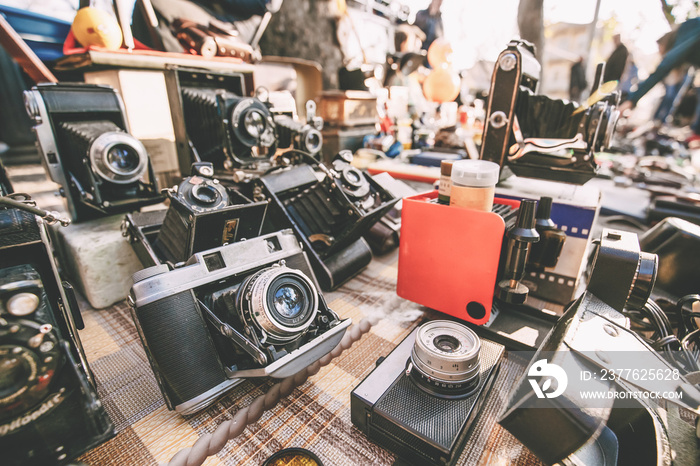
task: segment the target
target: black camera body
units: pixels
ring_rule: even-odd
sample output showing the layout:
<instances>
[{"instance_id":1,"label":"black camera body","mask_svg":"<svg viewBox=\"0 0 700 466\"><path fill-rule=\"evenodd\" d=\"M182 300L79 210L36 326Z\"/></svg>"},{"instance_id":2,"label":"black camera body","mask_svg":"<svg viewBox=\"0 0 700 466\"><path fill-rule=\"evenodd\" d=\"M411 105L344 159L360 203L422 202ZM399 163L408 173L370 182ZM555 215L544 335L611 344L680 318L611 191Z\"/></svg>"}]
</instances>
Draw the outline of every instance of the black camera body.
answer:
<instances>
[{"instance_id":1,"label":"black camera body","mask_svg":"<svg viewBox=\"0 0 700 466\"><path fill-rule=\"evenodd\" d=\"M0 447L3 452L3 464L14 465L64 464L113 436L114 428L99 400L77 330L83 326L72 287L66 282L60 282L44 222L31 214L15 208L0 209L0 254L2 261L0 268L0 364L2 383L2 398L0 402Z\"/></svg>"},{"instance_id":2,"label":"black camera body","mask_svg":"<svg viewBox=\"0 0 700 466\"><path fill-rule=\"evenodd\" d=\"M352 156L349 151L343 151L334 161L330 168L319 162L303 163L279 170L263 176L256 181L259 197L273 200L269 217L276 228L286 228L291 225L311 256L312 265L323 288L329 290L334 289L357 273L368 264L372 257L370 248L362 236L389 211L399 199L393 195L370 177L351 165Z\"/></svg>"},{"instance_id":3,"label":"black camera body","mask_svg":"<svg viewBox=\"0 0 700 466\"><path fill-rule=\"evenodd\" d=\"M417 328L402 341L351 393L351 416L353 424L374 441L413 464L452 465L456 463L469 435L470 430L493 383L504 352L504 346L478 337L473 331L454 321L430 321Z\"/></svg>"},{"instance_id":4,"label":"black camera body","mask_svg":"<svg viewBox=\"0 0 700 466\"><path fill-rule=\"evenodd\" d=\"M274 154L276 149L275 125L268 106L256 97L244 97L222 89L195 87L182 87L181 92L185 122L188 136L197 152L199 161L211 162L217 170L239 168L251 168L262 162L268 162Z\"/></svg>"},{"instance_id":5,"label":"black camera body","mask_svg":"<svg viewBox=\"0 0 700 466\"><path fill-rule=\"evenodd\" d=\"M593 262L587 289L565 312L532 358L533 363L512 390L509 401L499 423L547 464L568 464L572 457L585 458L592 454L600 458L601 452L611 448L617 458L610 464L671 464L669 432L651 406L659 401L652 396L607 396L607 392L648 392L683 393L679 398L668 397L663 403L678 404L697 414L700 409L700 391L668 360L669 354L658 353L639 335L630 328L629 317L622 311L637 310L646 304L654 285L658 264L658 256L641 251L636 235L628 232L604 229ZM639 372L674 375L639 377L634 375ZM568 376L568 380L551 371L551 365ZM605 395L597 399L586 397L593 392ZM607 458L590 462L609 464ZM614 371L617 377L600 376ZM683 437L671 434L673 442ZM533 387L542 384L539 394ZM586 372L594 375L581 377Z\"/></svg>"},{"instance_id":6,"label":"black camera body","mask_svg":"<svg viewBox=\"0 0 700 466\"><path fill-rule=\"evenodd\" d=\"M269 200L255 203L237 191L227 189L213 177L213 166L209 163L200 162L193 164L191 176L184 179L180 185L166 191L170 204L154 244L155 249L159 251L164 260L175 263L186 261L195 253L204 251L243 239L260 236Z\"/></svg>"},{"instance_id":7,"label":"black camera body","mask_svg":"<svg viewBox=\"0 0 700 466\"><path fill-rule=\"evenodd\" d=\"M328 307L320 293L306 256L292 232L285 230L195 254L184 266L171 270L165 265L154 266L136 273L129 297L133 317L152 367L168 407L182 414L189 414L204 408L244 378L267 376L282 378L295 374L332 350L339 343L351 319L342 320Z\"/></svg>"},{"instance_id":8,"label":"black camera body","mask_svg":"<svg viewBox=\"0 0 700 466\"><path fill-rule=\"evenodd\" d=\"M596 171L594 152L605 149L609 144L620 113L616 107L621 97L618 92L605 92L604 88L599 88L603 67L598 68L594 89L599 95L599 99L587 108L574 103L537 94L541 68L534 54L534 47L526 41L512 40L498 58L492 76L487 108L480 158L498 163L501 167L501 179L514 173L519 176L582 184L594 176Z\"/></svg>"},{"instance_id":9,"label":"black camera body","mask_svg":"<svg viewBox=\"0 0 700 466\"><path fill-rule=\"evenodd\" d=\"M66 199L68 209L74 221L81 221L136 210L142 206L161 202L162 198L156 187L154 174L147 151L141 142L130 134L125 117L123 103L118 93L109 86L76 83L72 84L40 84L24 94L26 109L35 124L34 128L40 153L51 179L61 186L61 192Z\"/></svg>"}]
</instances>

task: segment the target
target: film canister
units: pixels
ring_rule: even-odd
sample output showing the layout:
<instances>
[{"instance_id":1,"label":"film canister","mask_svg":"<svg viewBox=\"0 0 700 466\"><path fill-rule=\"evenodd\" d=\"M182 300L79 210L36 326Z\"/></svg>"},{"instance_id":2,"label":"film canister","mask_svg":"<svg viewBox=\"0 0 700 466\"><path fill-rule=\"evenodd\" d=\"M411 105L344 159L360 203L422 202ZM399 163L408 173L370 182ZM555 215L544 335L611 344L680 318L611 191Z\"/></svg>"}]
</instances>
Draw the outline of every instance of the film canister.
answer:
<instances>
[{"instance_id":1,"label":"film canister","mask_svg":"<svg viewBox=\"0 0 700 466\"><path fill-rule=\"evenodd\" d=\"M470 160L464 160L456 161L452 164L451 177L450 205L454 205L482 211L490 212L493 206L495 187L498 181L500 168L498 164L484 160Z\"/></svg>"}]
</instances>

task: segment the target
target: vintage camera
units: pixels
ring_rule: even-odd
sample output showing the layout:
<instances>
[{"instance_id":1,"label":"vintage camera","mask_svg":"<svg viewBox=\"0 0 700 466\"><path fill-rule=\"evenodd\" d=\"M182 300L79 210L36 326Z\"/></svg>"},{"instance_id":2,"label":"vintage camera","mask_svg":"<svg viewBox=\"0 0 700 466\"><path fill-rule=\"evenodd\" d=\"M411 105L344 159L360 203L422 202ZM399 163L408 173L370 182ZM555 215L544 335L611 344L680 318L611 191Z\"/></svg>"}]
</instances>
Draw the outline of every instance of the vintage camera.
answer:
<instances>
[{"instance_id":1,"label":"vintage camera","mask_svg":"<svg viewBox=\"0 0 700 466\"><path fill-rule=\"evenodd\" d=\"M61 193L65 196L68 209L74 221L79 221L136 210L142 206L160 202L163 198L155 187L153 170L146 150L142 143L131 135L125 118L122 100L116 91L109 86L85 84L40 84L24 94L26 109L35 124L34 128L39 150L51 179L61 186Z\"/></svg>"},{"instance_id":2,"label":"vintage camera","mask_svg":"<svg viewBox=\"0 0 700 466\"><path fill-rule=\"evenodd\" d=\"M421 325L400 343L351 393L351 416L353 424L374 441L413 464L454 465L466 442L469 432L493 383L505 348L496 343L480 338L466 326L452 321L437 320Z\"/></svg>"},{"instance_id":3,"label":"vintage camera","mask_svg":"<svg viewBox=\"0 0 700 466\"><path fill-rule=\"evenodd\" d=\"M133 317L167 405L182 414L193 413L207 406L245 377L268 376L282 378L295 374L333 349L339 343L351 319L341 320L326 304L318 288L306 256L290 229L195 254L183 267L171 270L165 265L150 267L134 274L134 283L129 296Z\"/></svg>"},{"instance_id":4,"label":"vintage camera","mask_svg":"<svg viewBox=\"0 0 700 466\"><path fill-rule=\"evenodd\" d=\"M181 93L183 112L188 136L197 152L198 160L212 163L216 169L251 168L262 162L267 162L274 155L276 148L275 125L268 106L257 97L243 97L222 89L182 86Z\"/></svg>"},{"instance_id":5,"label":"vintage camera","mask_svg":"<svg viewBox=\"0 0 700 466\"><path fill-rule=\"evenodd\" d=\"M212 163L200 162L192 165L192 175L184 179L180 185L171 189L166 192L171 204L164 218L154 246L166 261L177 263L189 259L193 254L246 238L252 238L260 235L269 201L253 202L237 191L227 189L214 179Z\"/></svg>"},{"instance_id":6,"label":"vintage camera","mask_svg":"<svg viewBox=\"0 0 700 466\"><path fill-rule=\"evenodd\" d=\"M294 149L306 152L314 157L318 157L322 149L323 139L321 132L324 123L322 118L316 116L316 103L312 100L306 101L306 122L299 121L294 117L295 111L290 114L277 113L273 107L274 121L276 126L277 142L278 149Z\"/></svg>"},{"instance_id":7,"label":"vintage camera","mask_svg":"<svg viewBox=\"0 0 700 466\"><path fill-rule=\"evenodd\" d=\"M399 200L370 177L351 165L352 155L349 151L341 151L330 168L308 157L305 162L264 175L254 182L257 198L268 198L272 200L270 219L274 228L284 228L292 226L311 255L312 265L324 289L334 289L366 266L371 259L371 251L365 240L361 238Z\"/></svg>"},{"instance_id":8,"label":"vintage camera","mask_svg":"<svg viewBox=\"0 0 700 466\"><path fill-rule=\"evenodd\" d=\"M593 104L581 106L575 103L536 94L541 68L534 55L534 47L526 41L513 40L498 57L492 77L480 157L498 163L502 168L500 177L504 178L513 173L519 176L583 184L595 175L596 168L594 152L602 150L609 145L619 114L616 107L620 98L618 92L607 92L601 81L604 65L599 65L594 83L594 94L598 97Z\"/></svg>"},{"instance_id":9,"label":"vintage camera","mask_svg":"<svg viewBox=\"0 0 700 466\"><path fill-rule=\"evenodd\" d=\"M0 209L0 322L0 447L3 452L3 464L16 465L64 464L114 435L113 425L98 399L92 376L77 331L83 324L72 287L61 280L56 269L44 221L25 211L15 208ZM14 195L15 201L23 196Z\"/></svg>"},{"instance_id":10,"label":"vintage camera","mask_svg":"<svg viewBox=\"0 0 700 466\"><path fill-rule=\"evenodd\" d=\"M671 464L669 433L649 403L653 397L603 397L593 402L584 395L593 392L635 391L648 392L684 393L680 398L668 398L668 402L678 404L697 414L700 410L700 391L660 353L654 350L643 337L631 330L629 318L623 311L639 309L647 305L658 268L657 255L641 252L636 234L617 230L604 229L593 260L587 289L565 312L532 359L534 363L518 383L499 422L547 464L582 464L575 459L590 457L584 450L611 450L619 456L615 462L596 460L587 464ZM637 376L639 372L659 374L671 373L675 376ZM569 377L562 377L547 368L556 366ZM542 386L547 393L537 393L533 388L538 381ZM618 375L613 378L600 376L611 371ZM581 378L584 371L594 375ZM542 380L534 380L540 370Z\"/></svg>"}]
</instances>

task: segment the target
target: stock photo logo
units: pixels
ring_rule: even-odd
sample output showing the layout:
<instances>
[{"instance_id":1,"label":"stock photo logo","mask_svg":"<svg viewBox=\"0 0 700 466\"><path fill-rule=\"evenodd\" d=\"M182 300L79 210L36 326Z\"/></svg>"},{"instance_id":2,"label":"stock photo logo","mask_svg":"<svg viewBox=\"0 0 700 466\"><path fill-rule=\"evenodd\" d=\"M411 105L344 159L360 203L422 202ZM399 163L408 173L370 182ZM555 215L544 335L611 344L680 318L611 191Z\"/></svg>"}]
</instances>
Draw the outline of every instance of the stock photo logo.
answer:
<instances>
[{"instance_id":1,"label":"stock photo logo","mask_svg":"<svg viewBox=\"0 0 700 466\"><path fill-rule=\"evenodd\" d=\"M546 359L542 359L535 362L528 371L528 380L538 398L555 398L564 393L568 383L568 378L566 372L558 364L548 363Z\"/></svg>"}]
</instances>

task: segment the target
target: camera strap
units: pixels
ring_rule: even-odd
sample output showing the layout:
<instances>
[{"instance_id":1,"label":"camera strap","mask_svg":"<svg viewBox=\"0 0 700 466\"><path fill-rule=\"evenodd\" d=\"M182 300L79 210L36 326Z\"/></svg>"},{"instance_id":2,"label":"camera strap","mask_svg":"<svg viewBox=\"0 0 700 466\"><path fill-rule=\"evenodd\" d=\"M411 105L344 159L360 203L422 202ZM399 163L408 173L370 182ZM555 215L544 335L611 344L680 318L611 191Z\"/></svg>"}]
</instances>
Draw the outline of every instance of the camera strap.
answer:
<instances>
[{"instance_id":1,"label":"camera strap","mask_svg":"<svg viewBox=\"0 0 700 466\"><path fill-rule=\"evenodd\" d=\"M206 306L202 300L198 299L199 306L204 310L203 315L218 332L222 336L236 345L243 349L258 363L265 366L268 362L267 357L258 347L230 325L220 319Z\"/></svg>"}]
</instances>

